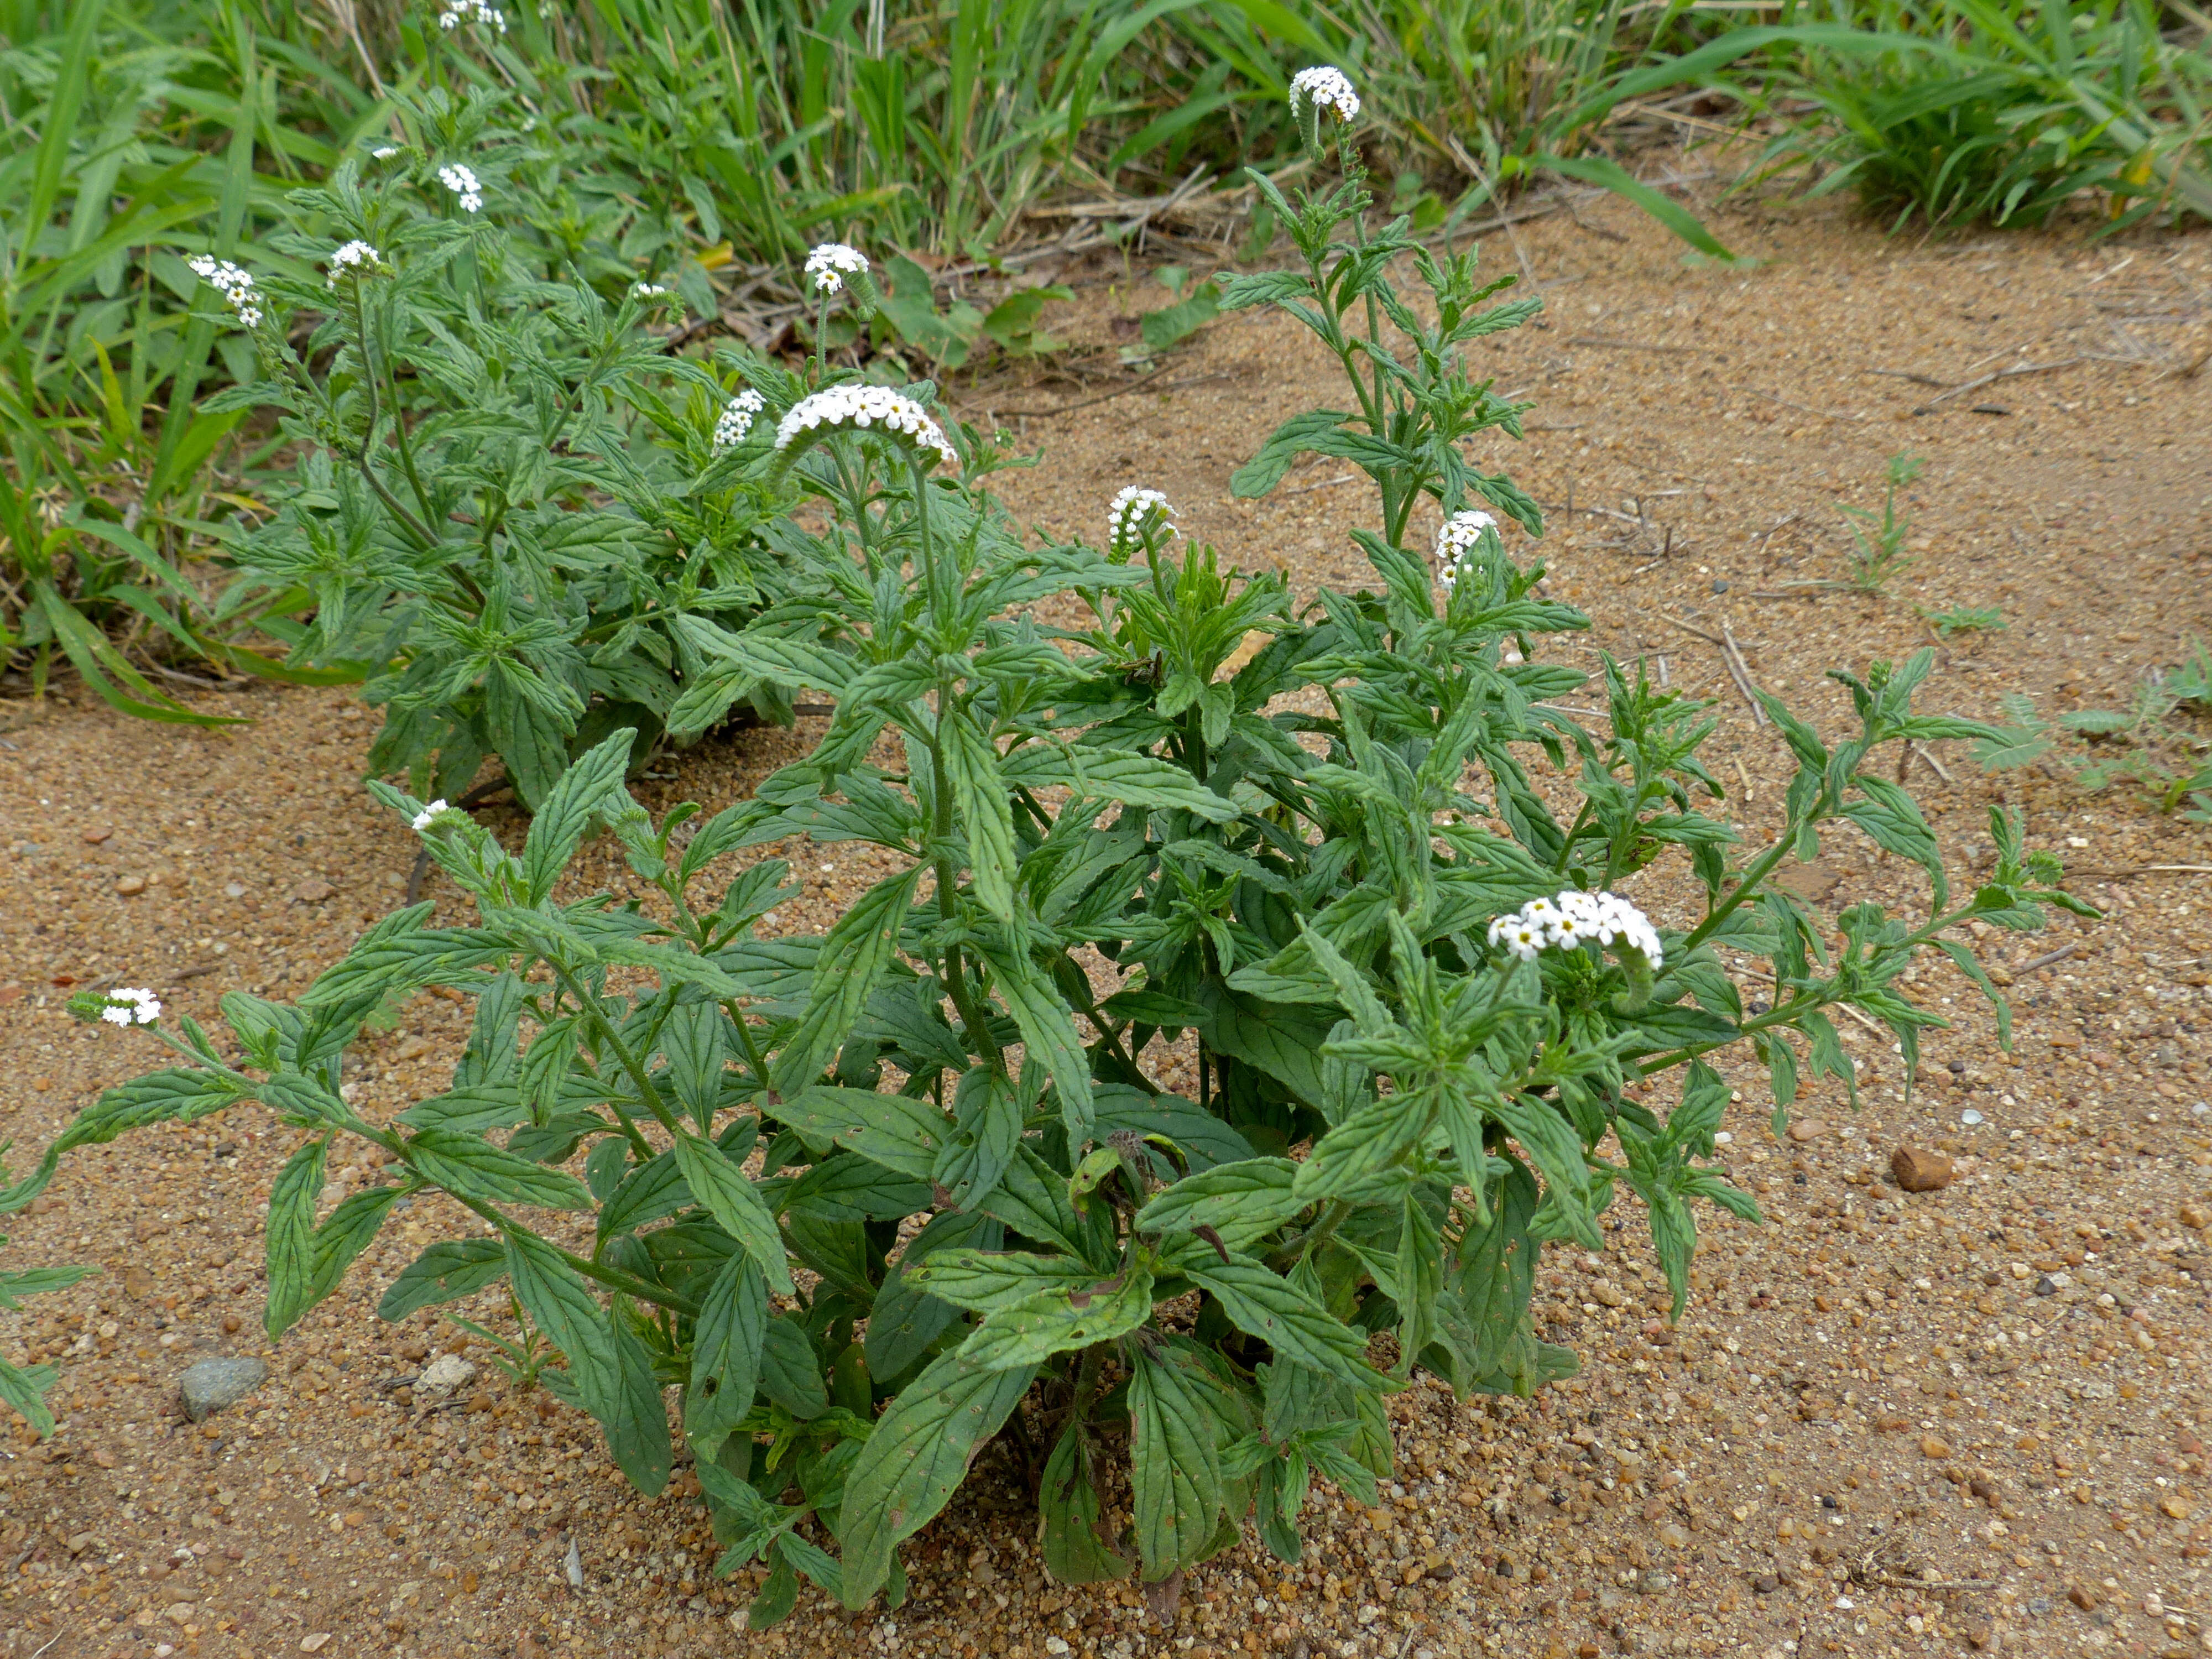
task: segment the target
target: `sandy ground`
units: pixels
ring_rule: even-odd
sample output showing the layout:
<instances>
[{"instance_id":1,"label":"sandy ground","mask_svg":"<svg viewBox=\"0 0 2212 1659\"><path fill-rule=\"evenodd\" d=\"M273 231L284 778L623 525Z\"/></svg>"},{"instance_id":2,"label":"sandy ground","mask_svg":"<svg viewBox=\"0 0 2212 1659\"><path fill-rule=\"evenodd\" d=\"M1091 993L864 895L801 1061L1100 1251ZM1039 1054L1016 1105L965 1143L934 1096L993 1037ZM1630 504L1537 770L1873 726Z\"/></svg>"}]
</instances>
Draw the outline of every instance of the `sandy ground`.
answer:
<instances>
[{"instance_id":1,"label":"sandy ground","mask_svg":"<svg viewBox=\"0 0 2212 1659\"><path fill-rule=\"evenodd\" d=\"M1459 1404L1425 1382L1394 1401L1401 1470L1373 1512L1317 1494L1299 1567L1244 1547L1192 1573L1172 1622L1153 1622L1133 1589L1050 1585L1009 1462L988 1452L963 1499L908 1547L913 1600L852 1619L809 1591L781 1631L748 1636L685 1474L653 1502L628 1492L584 1419L507 1386L483 1346L449 1326L380 1324L374 1299L418 1247L459 1223L423 1201L279 1349L262 1342L259 1216L289 1133L255 1114L81 1152L13 1232L9 1266L89 1260L100 1275L0 1317L0 1352L62 1363L57 1436L0 1449L0 1655L872 1655L917 1659L1613 1654L2199 1653L2211 1650L2208 1276L2212 1276L2211 885L2207 834L2118 790L2085 797L2055 765L1986 778L1959 745L1942 745L1914 781L1958 869L1986 848L1989 806L2016 805L2111 920L1985 943L2018 973L2015 1049L1948 965L1920 983L1953 1016L1909 1102L1888 1042L1846 1024L1863 1065L1862 1110L1816 1093L1796 1139L1768 1133L1763 1080L1744 1067L1730 1161L1771 1224L1706 1224L1691 1310L1669 1331L1636 1222L1602 1259L1553 1251L1539 1283L1539 1322L1586 1357L1583 1375L1535 1401ZM1486 345L1499 386L1536 400L1527 442L1485 447L1552 508L1551 582L1595 619L1571 659L1642 652L1718 702L1713 757L1753 837L1776 823L1789 763L1701 635L1735 638L1751 676L1833 732L1845 702L1822 674L1929 643L1920 608L2000 606L2006 627L1943 643L1925 705L1988 716L2014 690L2046 712L2114 704L2212 626L2212 377L2170 374L2212 342L2212 236L1887 242L1825 210L1754 203L1717 221L1756 269L1695 268L1632 212L1601 200L1520 228L1546 318ZM99 1091L155 1063L153 1044L65 1018L69 982L144 983L204 1021L230 989L292 994L401 895L413 846L358 783L374 719L341 693L258 691L206 700L257 723L212 734L128 722L82 697L0 738L0 1129L24 1159ZM1060 416L1000 414L1044 459L1005 480L1015 511L1051 532L1097 535L1114 488L1154 484L1237 563L1285 566L1300 590L1354 582L1364 495L1322 460L1262 504L1231 501L1226 477L1280 418L1335 396L1326 361L1279 320L1220 324L1146 391ZM1784 585L1843 574L1843 504L1878 506L1883 461L1902 449L1929 458L1908 499L1915 566L1881 599ZM443 1085L465 1011L426 995L361 1051L361 1097L379 1115ZM676 755L641 787L649 806L737 800L819 726ZM1805 881L1820 904L1916 902L1913 884L1866 843L1835 839ZM178 1410L178 1373L208 1353L265 1354L273 1375L250 1400L194 1426ZM863 854L788 848L809 891L781 925L811 927L873 879ZM1908 1195L1887 1181L1897 1147L1949 1151L1960 1173L1945 1190ZM434 1352L458 1347L479 1375L443 1407L402 1389ZM969 411L1055 409L1083 389L1026 383L962 392ZM1103 272L1081 307L1100 338L1129 297ZM1647 908L1689 908L1687 886L1657 869L1638 891ZM620 860L598 848L581 882L622 888ZM2021 365L2045 365L1936 403L1940 388ZM504 1304L482 1297L470 1316L508 1328Z\"/></svg>"}]
</instances>

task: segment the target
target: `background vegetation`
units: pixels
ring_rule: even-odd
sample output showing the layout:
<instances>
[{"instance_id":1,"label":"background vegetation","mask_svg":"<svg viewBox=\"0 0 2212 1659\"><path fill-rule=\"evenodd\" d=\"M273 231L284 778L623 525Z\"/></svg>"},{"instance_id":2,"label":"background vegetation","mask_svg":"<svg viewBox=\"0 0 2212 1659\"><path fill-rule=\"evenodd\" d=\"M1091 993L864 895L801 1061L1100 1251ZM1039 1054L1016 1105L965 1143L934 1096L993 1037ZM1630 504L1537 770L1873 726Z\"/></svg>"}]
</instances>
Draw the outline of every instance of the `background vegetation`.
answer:
<instances>
[{"instance_id":1,"label":"background vegetation","mask_svg":"<svg viewBox=\"0 0 2212 1659\"><path fill-rule=\"evenodd\" d=\"M1753 177L1790 174L1813 191L1853 190L1888 222L2038 223L2087 192L2108 229L2163 214L2212 214L2212 114L2203 15L2184 0L1852 0L1709 11L1690 0L1018 0L990 9L830 0L602 0L575 9L511 3L491 25L440 27L438 0L0 0L0 650L15 693L40 693L64 659L107 700L141 715L200 720L163 691L183 669L327 678L389 665L286 666L282 646L305 593L233 588L221 526L256 524L285 435L205 396L252 375L249 341L191 312L195 252L282 271L288 194L406 130L404 108L434 92L505 94L536 174L527 228L545 257L611 296L645 273L672 283L693 312L793 301L805 249L837 234L904 253L884 314L924 366L954 366L980 349L1035 348L1035 309L989 318L934 303L931 280L1056 237L1066 220L1031 216L1049 203L1138 201L1297 157L1282 93L1300 64L1339 62L1364 89L1369 157L1387 185L1379 201L1429 230L1547 172L1620 190L1711 257L1728 251L1676 201L1638 179L1607 125L1658 98L1696 94L1705 128L1739 123L1763 144ZM1256 253L1279 228L1257 201L1245 235L1221 250Z\"/></svg>"}]
</instances>

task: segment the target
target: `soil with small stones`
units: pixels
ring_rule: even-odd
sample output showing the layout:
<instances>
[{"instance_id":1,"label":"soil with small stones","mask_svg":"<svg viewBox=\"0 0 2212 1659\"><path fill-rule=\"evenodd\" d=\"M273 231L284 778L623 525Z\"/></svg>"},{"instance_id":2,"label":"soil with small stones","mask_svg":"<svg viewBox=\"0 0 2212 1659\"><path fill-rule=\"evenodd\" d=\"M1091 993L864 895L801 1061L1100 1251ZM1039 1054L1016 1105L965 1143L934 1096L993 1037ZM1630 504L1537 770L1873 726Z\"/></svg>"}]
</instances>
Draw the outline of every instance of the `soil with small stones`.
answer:
<instances>
[{"instance_id":1,"label":"soil with small stones","mask_svg":"<svg viewBox=\"0 0 2212 1659\"><path fill-rule=\"evenodd\" d=\"M1015 1464L994 1448L958 1502L909 1545L911 1600L853 1619L809 1589L783 1629L750 1635L685 1473L659 1501L628 1492L584 1419L504 1382L485 1346L425 1317L382 1325L375 1297L419 1248L466 1220L441 1201L412 1205L331 1300L280 1346L264 1344L258 1217L291 1133L251 1113L81 1151L14 1231L8 1267L92 1261L100 1274L0 1318L0 1352L61 1364L52 1440L12 1432L0 1457L0 1655L880 1655L916 1659L1614 1654L2201 1653L2212 1646L2207 1206L2212 1196L2212 884L2206 832L2118 792L2085 797L2053 766L1985 776L1959 744L1937 744L1911 778L1957 871L1986 856L1990 808L2013 805L2111 919L1979 942L2017 981L2014 1049L1948 964L1918 969L1917 989L1949 1017L1909 1101L1890 1042L1844 1021L1863 1087L1856 1115L1828 1085L1778 1139L1748 1055L1727 1162L1767 1211L1763 1227L1706 1216L1690 1311L1670 1330L1640 1222L1627 1215L1602 1259L1555 1249L1540 1273L1537 1322L1586 1358L1582 1375L1534 1400L1459 1403L1425 1380L1392 1401L1400 1471L1373 1511L1317 1491L1299 1566L1245 1546L1190 1573L1170 1613L1129 1586L1066 1589L1043 1577ZM1633 655L1717 702L1712 758L1752 838L1772 832L1790 763L1702 635L1737 641L1749 677L1834 731L1847 700L1823 675L1929 644L1921 608L2000 606L2006 626L1941 642L1924 704L1989 717L2015 690L2047 712L2115 705L2212 624L2212 374L2174 374L2212 343L2212 236L1886 241L1829 211L1752 203L1717 220L1757 269L1694 268L1634 214L1600 199L1488 241L1492 267L1525 258L1547 303L1537 325L1480 343L1499 386L1534 400L1527 441L1481 447L1551 508L1550 586L1592 617L1570 660ZM230 990L292 994L403 893L414 844L359 782L374 719L341 691L204 696L252 726L200 732L120 720L82 696L0 738L0 1132L30 1156L99 1091L155 1062L152 1043L64 1016L70 982L144 984L205 1023ZM1364 496L1332 460L1301 466L1267 501L1232 501L1227 475L1283 416L1338 398L1332 364L1282 320L1237 317L1212 329L1146 389L1059 416L1004 414L1044 459L1002 480L1017 514L1050 533L1099 536L1107 495L1132 481L1165 489L1189 530L1245 566L1280 564L1300 590L1357 584ZM353 1080L379 1116L443 1085L467 1010L426 994L362 1048ZM1912 566L1881 599L1830 591L1849 547L1839 506L1877 506L1884 459L1905 448L1929 459L1906 498ZM671 757L639 787L650 806L738 800L820 728L738 735ZM1911 872L1845 835L1791 878L1818 906L1925 903ZM787 848L807 890L775 925L817 929L878 872L849 847ZM273 1373L257 1394L195 1426L181 1417L179 1374L211 1354L264 1354ZM1056 408L1112 388L1036 382L962 393L972 414ZM1127 292L1093 269L1075 337L1124 337ZM477 1378L437 1403L408 1386L439 1352L459 1349ZM1684 872L1655 867L1635 892L1657 915L1692 913ZM586 853L577 888L630 884L604 846ZM1908 1194L1891 1176L1900 1146L1917 1182L1947 1153L1950 1183ZM2000 369L2051 363L1947 398L1941 391ZM356 1164L333 1173L330 1200L379 1176ZM505 1328L489 1296L460 1311Z\"/></svg>"}]
</instances>

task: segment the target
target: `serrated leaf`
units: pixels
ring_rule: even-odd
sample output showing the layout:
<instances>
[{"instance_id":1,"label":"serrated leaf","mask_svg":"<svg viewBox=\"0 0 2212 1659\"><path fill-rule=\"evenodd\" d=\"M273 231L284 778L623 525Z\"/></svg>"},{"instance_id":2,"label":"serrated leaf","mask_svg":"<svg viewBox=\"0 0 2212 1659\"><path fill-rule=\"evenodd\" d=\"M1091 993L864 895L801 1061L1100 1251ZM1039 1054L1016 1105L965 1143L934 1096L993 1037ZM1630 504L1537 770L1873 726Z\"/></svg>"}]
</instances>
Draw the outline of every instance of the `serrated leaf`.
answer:
<instances>
[{"instance_id":1,"label":"serrated leaf","mask_svg":"<svg viewBox=\"0 0 2212 1659\"><path fill-rule=\"evenodd\" d=\"M324 1183L325 1141L319 1136L297 1149L280 1171L271 1188L264 1237L267 1291L264 1327L272 1340L281 1336L312 1305L314 1275L314 1220L316 1202Z\"/></svg>"},{"instance_id":2,"label":"serrated leaf","mask_svg":"<svg viewBox=\"0 0 2212 1659\"><path fill-rule=\"evenodd\" d=\"M403 1144L407 1162L425 1181L462 1197L495 1205L521 1205L562 1210L583 1211L593 1207L589 1191L577 1177L491 1144L479 1137L434 1127L420 1131Z\"/></svg>"},{"instance_id":3,"label":"serrated leaf","mask_svg":"<svg viewBox=\"0 0 2212 1659\"><path fill-rule=\"evenodd\" d=\"M432 1243L394 1279L378 1305L379 1317L395 1322L420 1310L471 1295L496 1281L507 1271L507 1252L499 1239L475 1238Z\"/></svg>"}]
</instances>

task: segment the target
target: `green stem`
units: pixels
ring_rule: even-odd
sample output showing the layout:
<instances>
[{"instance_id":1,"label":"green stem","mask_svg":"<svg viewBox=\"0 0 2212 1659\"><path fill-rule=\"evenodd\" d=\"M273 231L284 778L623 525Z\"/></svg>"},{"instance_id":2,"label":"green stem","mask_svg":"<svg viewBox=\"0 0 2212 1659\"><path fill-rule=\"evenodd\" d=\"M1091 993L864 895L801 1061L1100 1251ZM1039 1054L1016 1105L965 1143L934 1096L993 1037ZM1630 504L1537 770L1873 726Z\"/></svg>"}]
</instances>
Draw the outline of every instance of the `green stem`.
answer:
<instances>
[{"instance_id":1,"label":"green stem","mask_svg":"<svg viewBox=\"0 0 2212 1659\"><path fill-rule=\"evenodd\" d=\"M489 1205L446 1188L441 1189L504 1233L530 1239L552 1250L574 1271L606 1287L650 1304L696 1318L700 1305L690 1298L623 1271L570 1252L529 1229L506 1218Z\"/></svg>"},{"instance_id":2,"label":"green stem","mask_svg":"<svg viewBox=\"0 0 2212 1659\"><path fill-rule=\"evenodd\" d=\"M377 378L369 349L364 305L359 291L359 277L353 280L358 341L362 358L363 381L368 400L367 422L356 459L357 467L380 500L423 549L437 546L438 538L400 502L377 477L370 460L370 450L380 415Z\"/></svg>"},{"instance_id":3,"label":"green stem","mask_svg":"<svg viewBox=\"0 0 2212 1659\"><path fill-rule=\"evenodd\" d=\"M641 1098L661 1126L672 1134L681 1133L678 1121L651 1080L643 1065L635 1057L594 1000L585 995L564 965L547 960L565 991L592 1021L636 1086ZM611 1101L635 1149L648 1158L653 1155L652 1147L617 1102Z\"/></svg>"},{"instance_id":4,"label":"green stem","mask_svg":"<svg viewBox=\"0 0 2212 1659\"><path fill-rule=\"evenodd\" d=\"M1786 825L1781 837L1747 869L1735 888L1686 939L1681 948L1685 952L1696 948L1750 896L1794 843L1802 823L1794 821Z\"/></svg>"},{"instance_id":5,"label":"green stem","mask_svg":"<svg viewBox=\"0 0 2212 1659\"><path fill-rule=\"evenodd\" d=\"M952 832L951 788L944 750L943 727L951 712L951 690L940 683L938 696L938 730L931 744L934 802L934 869L939 914L948 921L955 916L957 872L947 849ZM946 945L940 969L946 991L980 1054L993 1068L1002 1075L1006 1072L1003 1054L989 1029L988 1013L976 1002L966 978L962 945L956 943Z\"/></svg>"}]
</instances>

